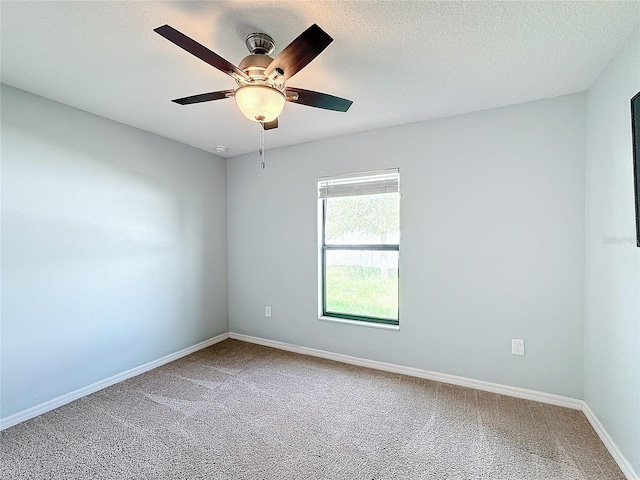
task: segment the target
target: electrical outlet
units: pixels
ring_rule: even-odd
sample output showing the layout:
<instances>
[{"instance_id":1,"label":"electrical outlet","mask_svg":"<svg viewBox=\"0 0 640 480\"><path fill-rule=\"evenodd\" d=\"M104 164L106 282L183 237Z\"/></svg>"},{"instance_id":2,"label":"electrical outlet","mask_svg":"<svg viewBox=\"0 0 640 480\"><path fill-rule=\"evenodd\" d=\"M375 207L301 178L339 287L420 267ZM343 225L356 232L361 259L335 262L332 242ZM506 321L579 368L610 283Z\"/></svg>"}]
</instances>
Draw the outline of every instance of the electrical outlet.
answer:
<instances>
[{"instance_id":1,"label":"electrical outlet","mask_svg":"<svg viewBox=\"0 0 640 480\"><path fill-rule=\"evenodd\" d=\"M525 356L525 351L524 340L520 339L512 339L512 354L515 355Z\"/></svg>"},{"instance_id":2,"label":"electrical outlet","mask_svg":"<svg viewBox=\"0 0 640 480\"><path fill-rule=\"evenodd\" d=\"M270 318L272 316L271 307L269 306L265 306L265 317L269 317Z\"/></svg>"}]
</instances>

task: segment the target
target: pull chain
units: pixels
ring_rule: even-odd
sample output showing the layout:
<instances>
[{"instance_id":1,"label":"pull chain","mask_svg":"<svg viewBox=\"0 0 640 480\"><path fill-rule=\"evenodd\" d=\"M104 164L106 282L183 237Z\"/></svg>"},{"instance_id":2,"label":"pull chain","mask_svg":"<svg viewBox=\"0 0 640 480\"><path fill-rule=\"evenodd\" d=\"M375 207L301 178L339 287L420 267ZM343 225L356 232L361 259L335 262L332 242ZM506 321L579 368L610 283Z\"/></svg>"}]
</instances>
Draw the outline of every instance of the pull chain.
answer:
<instances>
[{"instance_id":1,"label":"pull chain","mask_svg":"<svg viewBox=\"0 0 640 480\"><path fill-rule=\"evenodd\" d=\"M264 135L264 122L259 122L260 128L259 140L260 142L259 154L261 158L261 169L265 169L266 165L265 160L265 156Z\"/></svg>"}]
</instances>

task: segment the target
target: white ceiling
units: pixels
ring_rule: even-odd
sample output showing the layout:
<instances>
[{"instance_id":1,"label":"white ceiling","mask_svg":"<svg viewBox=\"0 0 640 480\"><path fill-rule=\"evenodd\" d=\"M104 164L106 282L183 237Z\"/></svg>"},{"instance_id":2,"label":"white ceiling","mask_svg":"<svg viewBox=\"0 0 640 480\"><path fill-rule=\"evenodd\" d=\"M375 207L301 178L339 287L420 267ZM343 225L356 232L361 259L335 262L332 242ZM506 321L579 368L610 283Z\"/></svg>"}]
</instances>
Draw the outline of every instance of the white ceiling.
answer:
<instances>
[{"instance_id":1,"label":"white ceiling","mask_svg":"<svg viewBox=\"0 0 640 480\"><path fill-rule=\"evenodd\" d=\"M258 149L258 126L241 115L232 99L186 106L174 104L171 99L211 91L235 88L234 80L152 32L154 28L167 23L237 65L248 52L243 44L246 34L258 31L270 34L277 43L276 54L310 25L317 22L335 41L306 68L288 81L288 85L324 92L355 101L347 114L287 103L278 129L266 133L267 148L288 145L332 136L513 104L587 90L640 22L640 2L578 2L286 1L211 1L43 2L1 1L1 79L3 83L212 152L217 144L229 147L224 156L233 156Z\"/></svg>"}]
</instances>

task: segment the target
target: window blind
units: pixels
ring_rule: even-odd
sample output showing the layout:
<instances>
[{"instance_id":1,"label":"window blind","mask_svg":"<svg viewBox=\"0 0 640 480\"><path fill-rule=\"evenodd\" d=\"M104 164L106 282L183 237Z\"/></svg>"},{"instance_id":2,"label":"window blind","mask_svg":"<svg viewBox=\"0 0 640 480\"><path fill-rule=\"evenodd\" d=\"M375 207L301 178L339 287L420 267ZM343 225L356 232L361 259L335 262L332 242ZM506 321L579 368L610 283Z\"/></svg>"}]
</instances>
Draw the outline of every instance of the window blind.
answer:
<instances>
[{"instance_id":1,"label":"window blind","mask_svg":"<svg viewBox=\"0 0 640 480\"><path fill-rule=\"evenodd\" d=\"M318 195L320 199L361 195L369 195L399 192L399 169L397 168L383 170L330 177L322 177L318 179Z\"/></svg>"}]
</instances>

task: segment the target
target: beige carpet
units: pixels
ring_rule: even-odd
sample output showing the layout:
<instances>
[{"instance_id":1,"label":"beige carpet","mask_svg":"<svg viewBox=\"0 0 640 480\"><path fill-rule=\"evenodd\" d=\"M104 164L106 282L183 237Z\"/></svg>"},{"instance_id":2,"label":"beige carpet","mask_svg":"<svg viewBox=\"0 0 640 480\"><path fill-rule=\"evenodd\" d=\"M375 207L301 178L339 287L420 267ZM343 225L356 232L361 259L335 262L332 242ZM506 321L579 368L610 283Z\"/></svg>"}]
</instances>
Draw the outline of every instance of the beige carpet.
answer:
<instances>
[{"instance_id":1,"label":"beige carpet","mask_svg":"<svg viewBox=\"0 0 640 480\"><path fill-rule=\"evenodd\" d=\"M228 340L170 364L101 391L0 433L0 479L430 479L625 479L581 412L459 387L317 359L232 340Z\"/></svg>"}]
</instances>

